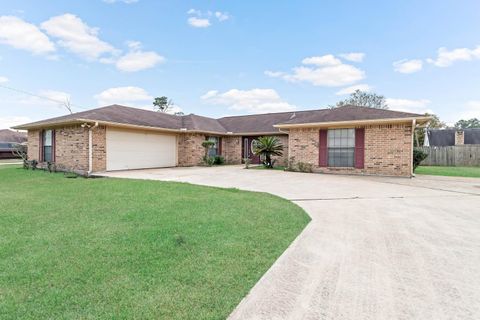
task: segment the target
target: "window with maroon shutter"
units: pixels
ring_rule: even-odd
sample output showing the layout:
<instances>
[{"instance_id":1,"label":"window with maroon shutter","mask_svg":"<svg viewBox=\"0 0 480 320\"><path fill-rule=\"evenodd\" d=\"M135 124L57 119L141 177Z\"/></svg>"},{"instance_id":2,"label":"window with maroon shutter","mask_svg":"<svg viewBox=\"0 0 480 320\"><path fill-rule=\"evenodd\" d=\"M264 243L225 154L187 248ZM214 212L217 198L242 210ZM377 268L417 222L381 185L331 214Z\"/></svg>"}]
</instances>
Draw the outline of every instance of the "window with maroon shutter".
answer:
<instances>
[{"instance_id":1,"label":"window with maroon shutter","mask_svg":"<svg viewBox=\"0 0 480 320\"><path fill-rule=\"evenodd\" d=\"M329 129L327 135L327 145L328 149L327 158L328 167L354 167L355 157L354 158L355 150L355 129L351 128L345 128L343 129Z\"/></svg>"},{"instance_id":2,"label":"window with maroon shutter","mask_svg":"<svg viewBox=\"0 0 480 320\"><path fill-rule=\"evenodd\" d=\"M322 167L326 167L328 163L328 157L327 150L328 152L327 145L327 130L322 128L319 132L319 166Z\"/></svg>"},{"instance_id":3,"label":"window with maroon shutter","mask_svg":"<svg viewBox=\"0 0 480 320\"><path fill-rule=\"evenodd\" d=\"M362 169L364 168L365 140L365 129L363 128L359 128L355 129L355 168Z\"/></svg>"}]
</instances>

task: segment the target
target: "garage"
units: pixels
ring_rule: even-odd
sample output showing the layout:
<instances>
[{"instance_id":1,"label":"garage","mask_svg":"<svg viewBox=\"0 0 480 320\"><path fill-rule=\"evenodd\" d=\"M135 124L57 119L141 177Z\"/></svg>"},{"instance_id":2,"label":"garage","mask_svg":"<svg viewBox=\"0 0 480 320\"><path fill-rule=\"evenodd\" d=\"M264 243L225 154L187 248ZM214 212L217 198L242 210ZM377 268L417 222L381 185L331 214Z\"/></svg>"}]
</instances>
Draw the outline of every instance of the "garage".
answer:
<instances>
[{"instance_id":1,"label":"garage","mask_svg":"<svg viewBox=\"0 0 480 320\"><path fill-rule=\"evenodd\" d=\"M106 134L106 151L107 158L106 165L107 171L150 168L169 167L176 166L177 155L177 147L176 136L152 131L141 131L120 129L108 127Z\"/></svg>"}]
</instances>

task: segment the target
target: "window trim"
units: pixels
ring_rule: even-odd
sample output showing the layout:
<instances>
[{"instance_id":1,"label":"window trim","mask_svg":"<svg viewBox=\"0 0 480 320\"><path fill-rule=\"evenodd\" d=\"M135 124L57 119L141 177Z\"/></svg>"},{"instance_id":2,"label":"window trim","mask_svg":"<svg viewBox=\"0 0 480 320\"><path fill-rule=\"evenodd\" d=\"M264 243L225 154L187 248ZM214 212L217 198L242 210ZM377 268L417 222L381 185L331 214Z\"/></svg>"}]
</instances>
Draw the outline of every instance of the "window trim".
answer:
<instances>
[{"instance_id":1,"label":"window trim","mask_svg":"<svg viewBox=\"0 0 480 320\"><path fill-rule=\"evenodd\" d=\"M326 142L326 157L327 167L332 168L356 168L356 151L357 153L356 146L356 128L333 128L331 129L327 129ZM349 158L347 159L351 161L351 165L332 165L331 162L330 151L336 150L334 149L339 150L343 149L344 150L351 151L351 159ZM339 131L342 130L347 130L353 132L352 138L347 135L346 140L347 138L347 146L341 145L341 142L339 146L330 146L331 137L329 136L335 131ZM353 142L353 146L348 146L348 142ZM343 137L339 137L340 141L342 141ZM334 141L336 140L334 136ZM348 156L350 157L350 153Z\"/></svg>"},{"instance_id":2,"label":"window trim","mask_svg":"<svg viewBox=\"0 0 480 320\"><path fill-rule=\"evenodd\" d=\"M53 129L43 129L45 130L41 130L40 135L40 162L46 162L45 157L45 147L50 147L51 149L51 160L47 162L56 162L55 161L56 155L55 148L56 150L56 145L55 130ZM45 135L49 130L51 133L51 142L49 146L45 146Z\"/></svg>"},{"instance_id":3,"label":"window trim","mask_svg":"<svg viewBox=\"0 0 480 320\"><path fill-rule=\"evenodd\" d=\"M211 138L213 138L216 140L215 143L215 148L210 148L210 150L215 150L215 155L210 155L210 154L208 155L213 157L217 156L220 156L221 154L221 137L217 136L206 136L206 140L208 141L212 141Z\"/></svg>"}]
</instances>

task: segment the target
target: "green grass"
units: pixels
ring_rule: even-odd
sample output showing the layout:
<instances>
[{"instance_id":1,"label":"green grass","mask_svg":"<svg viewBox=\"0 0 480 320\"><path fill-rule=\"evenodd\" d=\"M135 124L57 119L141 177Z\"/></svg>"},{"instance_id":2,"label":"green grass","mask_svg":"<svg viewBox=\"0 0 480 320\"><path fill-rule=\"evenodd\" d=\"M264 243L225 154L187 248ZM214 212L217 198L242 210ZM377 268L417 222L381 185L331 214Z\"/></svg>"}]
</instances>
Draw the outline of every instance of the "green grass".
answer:
<instances>
[{"instance_id":1,"label":"green grass","mask_svg":"<svg viewBox=\"0 0 480 320\"><path fill-rule=\"evenodd\" d=\"M26 171L17 167L0 167L0 319L225 319L239 302L306 225L309 219L303 210L289 201L267 194L198 186L183 183L114 179L67 179L61 174L52 174L40 171Z\"/></svg>"},{"instance_id":2,"label":"green grass","mask_svg":"<svg viewBox=\"0 0 480 320\"><path fill-rule=\"evenodd\" d=\"M480 167L454 167L432 166L419 166L414 173L427 175L448 176L469 177L473 177L480 178Z\"/></svg>"}]
</instances>

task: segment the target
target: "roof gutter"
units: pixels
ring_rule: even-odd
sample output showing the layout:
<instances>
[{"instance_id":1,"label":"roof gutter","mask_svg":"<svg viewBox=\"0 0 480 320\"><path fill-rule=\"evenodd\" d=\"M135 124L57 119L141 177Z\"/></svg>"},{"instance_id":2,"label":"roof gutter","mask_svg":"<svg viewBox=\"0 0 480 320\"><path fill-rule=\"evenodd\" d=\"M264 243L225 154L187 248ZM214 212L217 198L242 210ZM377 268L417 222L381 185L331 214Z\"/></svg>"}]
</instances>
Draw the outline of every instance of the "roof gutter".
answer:
<instances>
[{"instance_id":1,"label":"roof gutter","mask_svg":"<svg viewBox=\"0 0 480 320\"><path fill-rule=\"evenodd\" d=\"M382 119L360 120L341 121L321 122L308 123L290 124L278 124L273 127L280 128L295 128L318 127L328 127L351 126L362 125L377 124L400 123L410 123L414 120L423 123L429 121L432 117L411 117L407 118L398 118Z\"/></svg>"}]
</instances>

